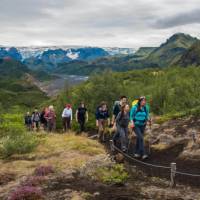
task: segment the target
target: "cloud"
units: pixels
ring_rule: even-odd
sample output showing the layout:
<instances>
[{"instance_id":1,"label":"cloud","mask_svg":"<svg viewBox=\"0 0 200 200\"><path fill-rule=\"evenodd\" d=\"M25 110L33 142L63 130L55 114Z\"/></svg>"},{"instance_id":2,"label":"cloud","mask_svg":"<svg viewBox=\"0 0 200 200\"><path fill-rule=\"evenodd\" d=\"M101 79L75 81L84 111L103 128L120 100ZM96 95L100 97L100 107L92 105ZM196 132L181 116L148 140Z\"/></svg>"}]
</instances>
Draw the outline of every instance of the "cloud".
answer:
<instances>
[{"instance_id":1,"label":"cloud","mask_svg":"<svg viewBox=\"0 0 200 200\"><path fill-rule=\"evenodd\" d=\"M199 24L200 22L200 9L196 9L191 11L182 13L168 17L169 18L164 18L158 19L155 23L155 27L160 28L168 28L180 26L185 25L197 23Z\"/></svg>"},{"instance_id":2,"label":"cloud","mask_svg":"<svg viewBox=\"0 0 200 200\"><path fill-rule=\"evenodd\" d=\"M198 37L199 31L199 20L200 12L196 8L199 4L198 0L187 0L183 1L179 0L116 0L55 0L1 0L0 3L0 44L5 45L15 45L19 46L36 45L80 45L103 46L139 47L142 46L157 46L173 33L182 31Z\"/></svg>"}]
</instances>

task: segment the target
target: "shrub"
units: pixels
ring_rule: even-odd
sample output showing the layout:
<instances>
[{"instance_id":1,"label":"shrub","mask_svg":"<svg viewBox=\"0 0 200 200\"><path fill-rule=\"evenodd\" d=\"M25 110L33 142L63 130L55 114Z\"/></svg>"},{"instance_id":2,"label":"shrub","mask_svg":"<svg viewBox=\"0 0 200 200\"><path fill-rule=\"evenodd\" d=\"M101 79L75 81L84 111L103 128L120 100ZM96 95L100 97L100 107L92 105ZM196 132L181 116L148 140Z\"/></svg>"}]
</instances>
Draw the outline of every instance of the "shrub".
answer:
<instances>
[{"instance_id":1,"label":"shrub","mask_svg":"<svg viewBox=\"0 0 200 200\"><path fill-rule=\"evenodd\" d=\"M43 194L41 189L37 187L27 186L21 186L19 187L9 195L8 200L40 200L44 199Z\"/></svg>"},{"instance_id":2,"label":"shrub","mask_svg":"<svg viewBox=\"0 0 200 200\"><path fill-rule=\"evenodd\" d=\"M3 139L2 140L2 144L0 148L0 153L2 156L3 157L8 157L14 154L20 154L29 153L33 151L37 146L39 142L37 138L34 136L27 133L24 134L19 136L14 137L10 137L8 136Z\"/></svg>"},{"instance_id":3,"label":"shrub","mask_svg":"<svg viewBox=\"0 0 200 200\"><path fill-rule=\"evenodd\" d=\"M35 175L38 176L46 176L47 175L55 172L52 166L40 166L36 168L34 172Z\"/></svg>"},{"instance_id":4,"label":"shrub","mask_svg":"<svg viewBox=\"0 0 200 200\"><path fill-rule=\"evenodd\" d=\"M8 157L14 154L19 154L28 153L34 150L34 148L38 145L39 141L36 136L26 132L25 128L22 122L22 115L16 114L4 114L2 117L2 121L0 124L0 155L3 157Z\"/></svg>"},{"instance_id":5,"label":"shrub","mask_svg":"<svg viewBox=\"0 0 200 200\"><path fill-rule=\"evenodd\" d=\"M103 181L104 183L111 184L124 184L128 178L128 174L125 170L124 166L121 164L117 164L110 167L101 167L96 170L96 176L97 176L99 180Z\"/></svg>"}]
</instances>

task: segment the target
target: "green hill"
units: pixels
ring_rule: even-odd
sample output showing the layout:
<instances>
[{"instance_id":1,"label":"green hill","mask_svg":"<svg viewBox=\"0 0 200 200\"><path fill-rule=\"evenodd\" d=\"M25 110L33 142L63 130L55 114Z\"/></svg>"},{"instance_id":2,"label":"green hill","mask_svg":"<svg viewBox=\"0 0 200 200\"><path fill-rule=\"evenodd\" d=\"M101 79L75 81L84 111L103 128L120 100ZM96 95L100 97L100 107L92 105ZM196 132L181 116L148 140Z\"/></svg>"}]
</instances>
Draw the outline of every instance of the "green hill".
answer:
<instances>
[{"instance_id":1,"label":"green hill","mask_svg":"<svg viewBox=\"0 0 200 200\"><path fill-rule=\"evenodd\" d=\"M191 65L194 66L200 66L200 41L199 41L195 43L181 56L182 57L178 60L177 64L184 67L191 66Z\"/></svg>"},{"instance_id":2,"label":"green hill","mask_svg":"<svg viewBox=\"0 0 200 200\"><path fill-rule=\"evenodd\" d=\"M135 52L134 57L136 58L137 56L137 59L143 59L147 57L148 55L149 57L149 54L153 52L156 48L157 47L141 47Z\"/></svg>"},{"instance_id":3,"label":"green hill","mask_svg":"<svg viewBox=\"0 0 200 200\"><path fill-rule=\"evenodd\" d=\"M3 109L10 110L15 106L19 106L21 108L31 108L40 104L48 98L46 96L43 92L27 79L27 74L32 75L33 77L32 71L31 71L24 65L17 61L11 60L5 60L1 59L0 62L0 99L1 105L0 105Z\"/></svg>"},{"instance_id":4,"label":"green hill","mask_svg":"<svg viewBox=\"0 0 200 200\"><path fill-rule=\"evenodd\" d=\"M177 33L170 37L165 43L161 44L161 46L157 48L147 57L147 61L158 64L161 67L165 67L173 64L177 62L180 58L194 43L198 41L197 38L192 37L192 36L181 33Z\"/></svg>"}]
</instances>

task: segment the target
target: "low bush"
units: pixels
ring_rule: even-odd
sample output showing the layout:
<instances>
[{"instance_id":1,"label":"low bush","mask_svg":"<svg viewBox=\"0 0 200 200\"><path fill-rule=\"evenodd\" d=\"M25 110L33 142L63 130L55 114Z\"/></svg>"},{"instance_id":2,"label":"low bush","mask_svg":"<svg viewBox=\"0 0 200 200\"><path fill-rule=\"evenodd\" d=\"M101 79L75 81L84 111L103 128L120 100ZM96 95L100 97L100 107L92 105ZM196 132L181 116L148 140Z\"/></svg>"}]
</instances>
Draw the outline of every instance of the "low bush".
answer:
<instances>
[{"instance_id":1,"label":"low bush","mask_svg":"<svg viewBox=\"0 0 200 200\"><path fill-rule=\"evenodd\" d=\"M21 154L28 153L34 150L34 148L38 145L39 141L37 137L34 135L28 132L26 132L25 128L21 120L21 115L9 114L7 114L2 116L2 121L0 124L0 156L3 157L8 157L14 154Z\"/></svg>"},{"instance_id":2,"label":"low bush","mask_svg":"<svg viewBox=\"0 0 200 200\"><path fill-rule=\"evenodd\" d=\"M3 157L8 157L14 154L20 154L29 153L33 151L37 146L39 142L38 143L38 139L34 136L26 133L25 134L15 137L9 137L9 136L1 140L0 155Z\"/></svg>"},{"instance_id":3,"label":"low bush","mask_svg":"<svg viewBox=\"0 0 200 200\"><path fill-rule=\"evenodd\" d=\"M128 177L128 174L125 169L123 165L121 164L117 164L110 167L101 167L96 170L96 175L100 181L101 181L108 184L123 184L127 181Z\"/></svg>"},{"instance_id":4,"label":"low bush","mask_svg":"<svg viewBox=\"0 0 200 200\"><path fill-rule=\"evenodd\" d=\"M43 194L41 189L37 187L27 186L19 186L15 191L11 192L11 193L8 198L8 200L43 200L44 198Z\"/></svg>"}]
</instances>

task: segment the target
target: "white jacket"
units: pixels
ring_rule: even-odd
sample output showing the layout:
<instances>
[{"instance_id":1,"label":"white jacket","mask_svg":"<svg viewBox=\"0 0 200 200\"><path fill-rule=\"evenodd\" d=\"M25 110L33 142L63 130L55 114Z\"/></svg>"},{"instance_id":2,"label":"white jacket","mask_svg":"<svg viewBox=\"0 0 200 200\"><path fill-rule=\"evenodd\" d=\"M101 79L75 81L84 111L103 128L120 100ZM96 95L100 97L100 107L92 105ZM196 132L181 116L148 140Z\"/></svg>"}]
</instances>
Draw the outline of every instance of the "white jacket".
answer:
<instances>
[{"instance_id":1,"label":"white jacket","mask_svg":"<svg viewBox=\"0 0 200 200\"><path fill-rule=\"evenodd\" d=\"M72 121L72 109L70 108L71 109L66 108L64 110L63 109L62 118L69 117L71 118Z\"/></svg>"}]
</instances>

